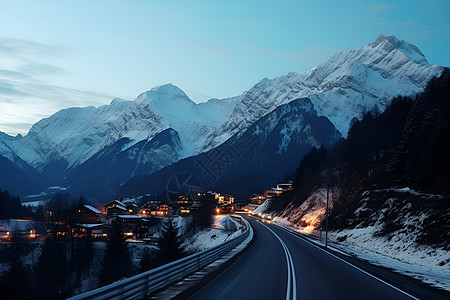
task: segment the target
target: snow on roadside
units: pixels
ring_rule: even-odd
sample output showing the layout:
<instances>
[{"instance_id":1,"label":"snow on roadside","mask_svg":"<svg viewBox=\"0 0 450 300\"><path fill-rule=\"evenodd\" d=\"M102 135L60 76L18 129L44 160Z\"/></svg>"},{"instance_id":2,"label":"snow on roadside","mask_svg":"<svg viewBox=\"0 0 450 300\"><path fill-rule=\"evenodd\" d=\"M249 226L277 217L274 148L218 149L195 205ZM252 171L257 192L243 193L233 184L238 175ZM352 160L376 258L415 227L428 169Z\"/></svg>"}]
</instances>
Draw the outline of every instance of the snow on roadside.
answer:
<instances>
[{"instance_id":1,"label":"snow on roadside","mask_svg":"<svg viewBox=\"0 0 450 300\"><path fill-rule=\"evenodd\" d=\"M182 245L186 251L191 252L196 252L204 250L213 247L222 243L228 240L240 235L243 227L229 216L217 215L214 219L214 228L209 228L196 233L191 237L186 240ZM223 226L232 226L233 222L237 224L236 227L241 229L235 231L225 230Z\"/></svg>"},{"instance_id":2,"label":"snow on roadside","mask_svg":"<svg viewBox=\"0 0 450 300\"><path fill-rule=\"evenodd\" d=\"M256 216L260 214L264 213L269 209L271 201L273 201L270 199L268 199L262 203L257 209L253 211L252 215Z\"/></svg>"},{"instance_id":3,"label":"snow on roadside","mask_svg":"<svg viewBox=\"0 0 450 300\"><path fill-rule=\"evenodd\" d=\"M222 230L229 231L236 231L242 228L244 226L242 225L229 216L225 216L219 219L216 219L216 226Z\"/></svg>"},{"instance_id":4,"label":"snow on roadside","mask_svg":"<svg viewBox=\"0 0 450 300\"><path fill-rule=\"evenodd\" d=\"M282 225L290 227L299 232L307 234L313 233L320 224L321 220L324 219L326 211L326 204L327 188L322 188L314 191L311 196L298 207L294 207L292 203L288 205L282 214L274 219L274 222ZM329 200L329 209L333 208L332 207L333 192L330 190Z\"/></svg>"},{"instance_id":5,"label":"snow on roadside","mask_svg":"<svg viewBox=\"0 0 450 300\"><path fill-rule=\"evenodd\" d=\"M450 251L441 249L436 249L430 246L419 245L415 244L414 240L405 235L399 234L389 239L385 237L377 237L373 235L380 230L375 225L370 227L329 232L329 243L335 248L354 255L371 263L377 265L392 269L398 273L404 274L439 288L450 291ZM305 233L305 227L300 227L293 224L286 218L276 217L273 222L288 228L297 232ZM319 235L318 231L312 231L307 234L314 238Z\"/></svg>"},{"instance_id":6,"label":"snow on roadside","mask_svg":"<svg viewBox=\"0 0 450 300\"><path fill-rule=\"evenodd\" d=\"M342 249L368 261L374 264L390 268L398 272L412 277L437 287L450 291L450 251L417 244L405 234L398 234L390 239L373 236L380 229L374 226L363 228L343 230L337 232L331 232L329 235L331 240ZM339 238L342 242L337 242Z\"/></svg>"}]
</instances>

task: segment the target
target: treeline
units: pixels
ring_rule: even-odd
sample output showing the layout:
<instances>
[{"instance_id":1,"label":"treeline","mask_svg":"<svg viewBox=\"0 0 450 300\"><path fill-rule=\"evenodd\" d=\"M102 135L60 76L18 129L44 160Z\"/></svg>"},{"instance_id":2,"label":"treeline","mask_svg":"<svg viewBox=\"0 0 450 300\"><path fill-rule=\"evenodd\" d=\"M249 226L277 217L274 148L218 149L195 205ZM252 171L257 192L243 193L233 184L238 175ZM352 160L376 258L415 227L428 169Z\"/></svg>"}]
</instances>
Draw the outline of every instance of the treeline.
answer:
<instances>
[{"instance_id":1,"label":"treeline","mask_svg":"<svg viewBox=\"0 0 450 300\"><path fill-rule=\"evenodd\" d=\"M96 256L92 238L86 237L80 238L72 245L71 250L67 249L64 237L48 236L40 247L40 251L35 259L33 251L33 264L29 266L23 262L23 257L30 253L37 246L20 236L19 232L14 232L11 243L4 249L13 254L10 259L7 270L0 275L0 299L64 299L73 295L75 291L81 288L84 280L96 281L96 286L102 286L132 275L151 269L183 257L187 254L182 247L182 237L173 219L166 219L163 224L161 236L158 240L156 249L152 250L145 248L141 251L138 264L134 265L132 258L132 252L125 240L120 221L113 222L108 233L108 239L102 255Z\"/></svg>"},{"instance_id":2,"label":"treeline","mask_svg":"<svg viewBox=\"0 0 450 300\"><path fill-rule=\"evenodd\" d=\"M76 198L66 193L65 194L59 193L52 196L51 199L44 204L33 209L30 205L22 205L19 197L10 194L7 190L3 191L0 188L0 219L32 218L38 221L45 221L50 218L54 221L62 221L72 209L80 205L87 203L84 197ZM52 213L51 217L46 215L45 211L51 211Z\"/></svg>"},{"instance_id":3,"label":"treeline","mask_svg":"<svg viewBox=\"0 0 450 300\"><path fill-rule=\"evenodd\" d=\"M74 290L82 284L82 280L86 278L94 252L92 242L89 238L77 239L70 252L63 239L49 236L40 244L40 249L36 250L38 243L32 243L18 232L12 232L12 238L11 243L2 247L1 254L7 252L9 255L9 261L7 267L0 276L0 299L64 299L71 296Z\"/></svg>"},{"instance_id":4,"label":"treeline","mask_svg":"<svg viewBox=\"0 0 450 300\"><path fill-rule=\"evenodd\" d=\"M46 235L45 241L40 245L39 251L34 251L39 244L31 242L19 232L12 232L10 245L3 245L0 251L0 262L8 262L8 269L0 275L0 299L64 299L73 295L76 291L83 290L86 285L104 286L113 282L157 267L181 258L188 254L182 247L183 240L201 230L211 226L213 216L207 206L203 209L199 209L186 228L185 232L181 234L176 221L170 218L162 220L161 233L156 243L156 247L144 247L141 251L136 265L133 260L133 253L125 239L121 225L118 220L112 223L108 231L106 244L103 250L95 249L93 240L89 237L75 237L69 232L62 236L57 234L56 226L65 222L68 214L73 208L86 202L83 198L76 199L67 194L57 194L43 208L46 225L45 229ZM22 260L26 257L27 261Z\"/></svg>"},{"instance_id":5,"label":"treeline","mask_svg":"<svg viewBox=\"0 0 450 300\"><path fill-rule=\"evenodd\" d=\"M23 214L21 202L18 196L17 197L10 194L7 190L3 191L0 188L0 219L19 218L23 216Z\"/></svg>"},{"instance_id":6,"label":"treeline","mask_svg":"<svg viewBox=\"0 0 450 300\"><path fill-rule=\"evenodd\" d=\"M450 152L450 71L446 68L440 77L432 79L423 92L414 98L397 96L381 114L377 109L367 113L354 123L349 130L347 139L342 139L330 149L321 148L311 150L303 159L295 174L295 191L282 197L283 208L291 201L300 206L313 190L328 184L341 192L333 210L335 216L346 210L352 212L352 206L359 198L362 192L366 190L396 187L408 187L418 191L433 194L450 195L450 160L448 156Z\"/></svg>"}]
</instances>

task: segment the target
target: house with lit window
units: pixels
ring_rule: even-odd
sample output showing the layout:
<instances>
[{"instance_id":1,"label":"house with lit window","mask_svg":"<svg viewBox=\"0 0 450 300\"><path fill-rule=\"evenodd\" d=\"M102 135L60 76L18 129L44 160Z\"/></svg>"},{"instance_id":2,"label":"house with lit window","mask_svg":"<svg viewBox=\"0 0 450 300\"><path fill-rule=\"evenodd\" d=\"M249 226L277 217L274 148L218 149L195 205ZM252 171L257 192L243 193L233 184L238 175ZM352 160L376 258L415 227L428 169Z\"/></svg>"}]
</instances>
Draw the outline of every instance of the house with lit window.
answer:
<instances>
[{"instance_id":1,"label":"house with lit window","mask_svg":"<svg viewBox=\"0 0 450 300\"><path fill-rule=\"evenodd\" d=\"M217 205L218 203L220 194L216 192L210 191L205 191L197 194L197 198L201 204L208 205Z\"/></svg>"},{"instance_id":2,"label":"house with lit window","mask_svg":"<svg viewBox=\"0 0 450 300\"><path fill-rule=\"evenodd\" d=\"M266 200L266 196L257 194L253 194L249 199L251 204L261 205Z\"/></svg>"},{"instance_id":3,"label":"house with lit window","mask_svg":"<svg viewBox=\"0 0 450 300\"><path fill-rule=\"evenodd\" d=\"M146 228L146 223L147 219L141 217L136 215L110 215L105 218L107 226L110 226L116 219L120 222L123 233L125 237L129 237L140 238L145 236Z\"/></svg>"},{"instance_id":4,"label":"house with lit window","mask_svg":"<svg viewBox=\"0 0 450 300\"><path fill-rule=\"evenodd\" d=\"M70 223L100 223L100 216L103 214L99 210L90 205L82 205L72 210L68 215L68 219Z\"/></svg>"},{"instance_id":5,"label":"house with lit window","mask_svg":"<svg viewBox=\"0 0 450 300\"><path fill-rule=\"evenodd\" d=\"M217 214L232 214L234 211L234 206L230 203L225 203L227 204L222 204L217 206L216 211Z\"/></svg>"},{"instance_id":6,"label":"house with lit window","mask_svg":"<svg viewBox=\"0 0 450 300\"><path fill-rule=\"evenodd\" d=\"M186 196L179 196L176 201L177 207L178 205L179 213L180 215L184 216L192 214L193 211L197 210L200 206L200 200L197 198L194 199Z\"/></svg>"},{"instance_id":7,"label":"house with lit window","mask_svg":"<svg viewBox=\"0 0 450 300\"><path fill-rule=\"evenodd\" d=\"M113 215L119 215L128 214L128 210L126 207L126 205L121 202L117 200L114 200L104 205L106 213L108 216Z\"/></svg>"},{"instance_id":8,"label":"house with lit window","mask_svg":"<svg viewBox=\"0 0 450 300\"><path fill-rule=\"evenodd\" d=\"M228 204L233 204L234 202L234 197L230 195L224 194L219 194L218 199L218 203L219 205Z\"/></svg>"},{"instance_id":9,"label":"house with lit window","mask_svg":"<svg viewBox=\"0 0 450 300\"><path fill-rule=\"evenodd\" d=\"M172 206L168 203L164 201L154 200L150 201L149 201L139 210L139 215L143 217L165 217L170 216L172 215L174 210Z\"/></svg>"},{"instance_id":10,"label":"house with lit window","mask_svg":"<svg viewBox=\"0 0 450 300\"><path fill-rule=\"evenodd\" d=\"M67 220L67 228L64 235L68 229L74 237L79 237L90 236L95 238L103 236L104 224L102 221L102 212L90 205L81 205L72 210L68 215Z\"/></svg>"},{"instance_id":11,"label":"house with lit window","mask_svg":"<svg viewBox=\"0 0 450 300\"><path fill-rule=\"evenodd\" d=\"M140 210L138 206L134 203L126 206L127 212L127 214L137 215L138 214Z\"/></svg>"},{"instance_id":12,"label":"house with lit window","mask_svg":"<svg viewBox=\"0 0 450 300\"><path fill-rule=\"evenodd\" d=\"M284 193L293 189L291 180L287 183L276 184L278 185L266 191L265 190L264 196L267 198L271 198L276 197Z\"/></svg>"}]
</instances>

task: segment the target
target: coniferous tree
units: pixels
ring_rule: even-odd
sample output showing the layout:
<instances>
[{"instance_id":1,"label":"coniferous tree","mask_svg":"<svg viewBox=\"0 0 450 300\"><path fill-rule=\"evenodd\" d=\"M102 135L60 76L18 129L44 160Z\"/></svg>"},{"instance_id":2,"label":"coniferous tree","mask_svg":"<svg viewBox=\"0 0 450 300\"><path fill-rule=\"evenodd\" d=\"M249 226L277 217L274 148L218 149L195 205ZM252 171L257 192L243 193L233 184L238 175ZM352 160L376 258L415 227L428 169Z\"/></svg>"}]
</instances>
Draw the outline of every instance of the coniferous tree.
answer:
<instances>
[{"instance_id":1,"label":"coniferous tree","mask_svg":"<svg viewBox=\"0 0 450 300\"><path fill-rule=\"evenodd\" d=\"M25 268L20 258L17 258L12 260L9 264L9 268L3 275L0 280L0 299L30 299L31 294L30 275L29 277L30 271Z\"/></svg>"},{"instance_id":2,"label":"coniferous tree","mask_svg":"<svg viewBox=\"0 0 450 300\"><path fill-rule=\"evenodd\" d=\"M19 197L15 197L9 194L8 190L3 191L2 192L0 188L0 219L18 218L22 216L22 210L21 203Z\"/></svg>"},{"instance_id":3,"label":"coniferous tree","mask_svg":"<svg viewBox=\"0 0 450 300\"><path fill-rule=\"evenodd\" d=\"M101 286L106 285L132 274L133 268L131 256L122 231L120 220L115 220L111 225L108 235L108 240L105 251L104 256L100 270L99 279L99 283Z\"/></svg>"},{"instance_id":4,"label":"coniferous tree","mask_svg":"<svg viewBox=\"0 0 450 300\"><path fill-rule=\"evenodd\" d=\"M55 238L47 238L45 241L40 253L34 274L34 278L36 297L39 299L62 299L71 295L72 291L68 278L69 272L65 265L64 250L61 244Z\"/></svg>"},{"instance_id":5,"label":"coniferous tree","mask_svg":"<svg viewBox=\"0 0 450 300\"><path fill-rule=\"evenodd\" d=\"M78 241L80 245L76 252L75 265L77 271L84 280L90 275L90 266L94 255L93 239L89 235Z\"/></svg>"},{"instance_id":6,"label":"coniferous tree","mask_svg":"<svg viewBox=\"0 0 450 300\"><path fill-rule=\"evenodd\" d=\"M148 248L143 248L141 251L140 255L139 266L139 270L140 272L144 272L153 268L157 266L157 260L156 262L157 253L154 251Z\"/></svg>"},{"instance_id":7,"label":"coniferous tree","mask_svg":"<svg viewBox=\"0 0 450 300\"><path fill-rule=\"evenodd\" d=\"M184 251L181 246L182 242L179 232L178 228L173 220L169 218L165 220L162 226L162 232L158 242L157 261L158 265L163 265L181 258L184 256Z\"/></svg>"},{"instance_id":8,"label":"coniferous tree","mask_svg":"<svg viewBox=\"0 0 450 300\"><path fill-rule=\"evenodd\" d=\"M197 230L202 230L211 227L212 223L213 223L211 210L213 209L211 206L204 202L198 209L194 210L192 214L192 224L194 229Z\"/></svg>"}]
</instances>

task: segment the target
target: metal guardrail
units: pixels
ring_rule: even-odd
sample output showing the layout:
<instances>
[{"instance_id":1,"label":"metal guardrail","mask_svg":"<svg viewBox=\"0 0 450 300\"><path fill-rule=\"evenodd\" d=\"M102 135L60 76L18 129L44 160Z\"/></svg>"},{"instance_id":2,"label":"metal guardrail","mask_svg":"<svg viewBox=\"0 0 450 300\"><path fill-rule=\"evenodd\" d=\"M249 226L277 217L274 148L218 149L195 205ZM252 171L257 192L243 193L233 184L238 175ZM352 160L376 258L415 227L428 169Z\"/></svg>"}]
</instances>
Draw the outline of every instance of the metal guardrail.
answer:
<instances>
[{"instance_id":1,"label":"metal guardrail","mask_svg":"<svg viewBox=\"0 0 450 300\"><path fill-rule=\"evenodd\" d=\"M142 273L113 283L109 285L92 290L69 298L69 300L93 299L141 299L150 294L197 271L223 256L240 244L249 236L250 227L249 222L242 218L243 222L246 227L242 234L221 244L159 267Z\"/></svg>"}]
</instances>

